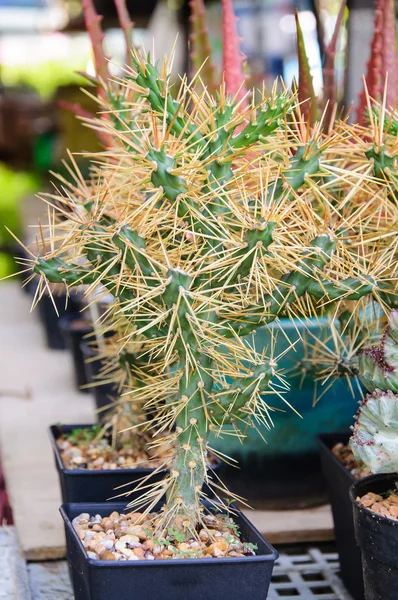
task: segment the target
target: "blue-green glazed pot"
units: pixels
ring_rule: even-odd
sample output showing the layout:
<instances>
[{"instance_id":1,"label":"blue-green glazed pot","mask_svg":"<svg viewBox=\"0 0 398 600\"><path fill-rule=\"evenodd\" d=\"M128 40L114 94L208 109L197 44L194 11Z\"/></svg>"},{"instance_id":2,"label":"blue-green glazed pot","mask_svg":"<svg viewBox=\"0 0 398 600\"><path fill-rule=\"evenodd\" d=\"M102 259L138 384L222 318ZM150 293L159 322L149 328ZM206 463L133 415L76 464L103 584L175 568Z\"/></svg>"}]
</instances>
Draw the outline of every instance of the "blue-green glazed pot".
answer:
<instances>
[{"instance_id":1,"label":"blue-green glazed pot","mask_svg":"<svg viewBox=\"0 0 398 600\"><path fill-rule=\"evenodd\" d=\"M360 396L359 390L354 398L346 379L336 379L332 387L324 393L320 382L317 391L320 399L314 406L314 379L309 375L302 381L302 375L298 370L298 363L304 356L304 347L299 335L307 337L312 345L317 337L324 340L328 333L328 321L311 319L303 323L282 318L278 323L259 329L254 338L257 352L271 346L272 335L277 337L274 353L275 357L283 353L291 344L296 342L295 349L291 350L278 361L278 370L283 370L291 388L283 395L286 400L302 416L299 416L276 395L266 397L269 406L282 410L271 413L274 426L270 431L264 426L258 426L265 442L253 428L248 429L242 444L236 436L225 435L212 441L214 448L238 460L240 469L227 467L225 474L227 481L232 489L250 500L251 504L257 507L292 507L316 505L326 501L326 490L322 479L317 442L318 433L347 431L352 424Z\"/></svg>"}]
</instances>

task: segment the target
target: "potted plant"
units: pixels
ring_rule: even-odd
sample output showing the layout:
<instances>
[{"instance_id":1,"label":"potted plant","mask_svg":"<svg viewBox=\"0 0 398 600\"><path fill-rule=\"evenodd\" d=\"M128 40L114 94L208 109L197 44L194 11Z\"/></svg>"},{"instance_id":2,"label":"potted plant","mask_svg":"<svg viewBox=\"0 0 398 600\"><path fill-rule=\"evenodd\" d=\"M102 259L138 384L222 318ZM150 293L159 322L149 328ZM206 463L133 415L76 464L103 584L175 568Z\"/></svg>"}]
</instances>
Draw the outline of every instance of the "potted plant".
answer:
<instances>
[{"instance_id":1,"label":"potted plant","mask_svg":"<svg viewBox=\"0 0 398 600\"><path fill-rule=\"evenodd\" d=\"M43 326L47 345L50 349L57 350L65 350L66 346L64 337L60 325L60 319L67 315L74 313L80 310L79 296L75 293L69 298L60 287L53 286L51 291L43 290L38 305L38 309L41 321Z\"/></svg>"},{"instance_id":2,"label":"potted plant","mask_svg":"<svg viewBox=\"0 0 398 600\"><path fill-rule=\"evenodd\" d=\"M396 24L394 3L389 0L378 0L376 4L374 30L364 87L360 97L355 117L365 127L361 137L369 143L366 154L373 171L378 176L382 176L390 187L389 196L394 203L396 196L394 178L395 153L394 148L396 140L396 113L387 109L395 105L398 92L398 66L394 44L383 44L383 39L396 39ZM320 446L324 477L327 482L333 513L335 533L341 568L341 575L347 588L356 600L363 600L363 580L360 553L355 541L353 516L348 491L355 481L369 474L369 468L361 461L356 460L349 445L350 432L347 427L346 431L329 432L320 436ZM380 331L380 324L375 324L363 331L363 321L350 341L342 341L341 347L346 349L340 355L341 365L346 364L347 349L351 358L351 377L357 377L359 366L359 353L365 344L373 343L369 333ZM397 299L390 297L386 305L390 307L397 306ZM370 98L379 101L381 105L373 104ZM360 376L365 387L364 392L368 389L366 384ZM379 127L379 134L374 132ZM381 298L382 304L385 299Z\"/></svg>"},{"instance_id":3,"label":"potted plant","mask_svg":"<svg viewBox=\"0 0 398 600\"><path fill-rule=\"evenodd\" d=\"M340 432L320 435L320 445L324 475L328 484L333 514L336 540L340 559L341 575L346 586L354 598L359 600L364 597L364 589L361 556L355 539L354 522L349 491L358 479L366 487L366 482L373 480L368 476L373 472L378 472L377 468L368 459L364 460L363 456L369 446L363 439L360 443L357 432L350 441L350 433ZM381 348L375 347L363 348L358 357L358 372L360 380L365 390L375 393L376 386L384 389L381 381L372 381L373 377L371 370L375 369L374 363L376 359L385 364L385 369L390 363L390 357L384 354L385 340L389 339L386 332L382 338ZM368 394L360 406L372 405L372 396ZM390 316L389 330L391 332L395 311ZM377 402L378 409L382 409L382 403ZM361 428L356 425L354 431L359 430ZM362 484L358 483L359 489L363 489ZM362 407L358 413L362 415Z\"/></svg>"},{"instance_id":4,"label":"potted plant","mask_svg":"<svg viewBox=\"0 0 398 600\"><path fill-rule=\"evenodd\" d=\"M359 407L350 444L356 459L362 461L374 475L364 478L352 485L349 493L353 508L356 539L361 552L365 594L365 600L389 600L397 597L398 589L398 564L396 551L398 547L397 525L398 521L398 495L397 491L398 473L397 431L398 427L398 384L396 372L398 365L398 311L394 310L390 315L388 325L381 339L380 346L367 348L361 355L361 375L369 393Z\"/></svg>"},{"instance_id":5,"label":"potted plant","mask_svg":"<svg viewBox=\"0 0 398 600\"><path fill-rule=\"evenodd\" d=\"M187 599L206 594L206 586L239 599L260 592L266 598L270 567L276 554L258 541L258 534L238 516L243 531L241 540L230 533L230 518L213 512L202 492L203 483L211 484L206 468L210 434L221 436L232 425L243 440L246 426L263 421L271 424L273 410L262 394L284 388L275 359L257 351L243 338L283 314L290 316L318 312L331 302L338 313L349 300L372 302L372 295L395 293L393 249L385 239L392 217L383 180L369 177L363 165L363 146L351 143L356 130L343 122L326 134L318 128L311 132L295 107L295 98L287 92L263 94L245 109L221 87L215 96L199 93L184 81L173 99L165 65L160 69L147 58L135 52L133 66L120 82L119 97L111 94L100 100L110 119L90 121L114 142L101 156L90 185L78 184L68 207L72 217L59 225L56 245L47 244L32 266L46 280L72 286L84 283L92 290L101 283L114 297L113 322L123 324L125 342L138 340L137 360L146 362L145 370L127 359L128 371L141 382L128 392L132 406L139 404L146 432L166 433L173 447L168 475L152 486L146 481L144 497L133 500L125 527L140 526L143 539L136 535L115 545L120 530L105 505L67 505L63 510L68 535L69 557L81 598L108 597L117 579L121 585L120 598L127 598L134 586L143 586L150 597L157 589L160 570L164 597L175 595L178 580L194 582L187 591ZM201 574L208 564L190 557L220 556L216 563L224 586ZM89 540L88 530L107 535L106 544L87 554L82 543ZM367 202L364 211L357 210L358 203L346 202L347 195ZM135 564L131 568L119 567L127 555ZM219 496L227 493L220 483L213 484ZM181 563L158 558L185 556ZM257 556L245 556L255 551L251 543L259 545ZM138 557L151 559L135 567ZM151 535L157 542L149 551ZM240 575L229 579L231 569Z\"/></svg>"},{"instance_id":6,"label":"potted plant","mask_svg":"<svg viewBox=\"0 0 398 600\"><path fill-rule=\"evenodd\" d=\"M118 329L121 347L130 342L139 344L134 360L125 357L126 374L137 382L129 391L129 401L143 419L142 430L152 437L149 444L156 448L156 436L165 433L173 449L168 472L160 482L140 484L144 496L134 499L128 514L119 515L125 504L115 506L96 504L66 505L63 510L68 539L68 553L78 599L110 597L117 585L122 600L139 588L152 597L158 590L160 573L164 598L174 597L182 581L186 599L214 594L243 599L260 593L265 599L275 553L237 511L227 516L228 503L208 501L202 485L211 482L206 467L211 436L236 435L244 440L246 428L260 421L272 426L273 411L282 409L281 393L286 387L271 352L258 352L245 336L280 317L319 314L330 304L337 315L353 300L362 308L375 297L395 293L394 251L387 239L396 212L388 204L385 180L367 175L362 143L355 144L359 130L341 122L328 132L309 128L290 92L259 93L258 101L247 104L226 93L224 85L213 95L183 81L180 89L172 95L166 64L160 68L143 55L132 53L133 64L116 88L106 88L98 102L108 118L88 120L112 143L100 154L90 183L79 180L62 208L68 217L58 226L56 240L52 224L46 232L49 240L31 266L42 280L73 286L85 283L90 291L102 284L114 296L112 319ZM218 497L228 494L221 483L212 481ZM275 393L272 404L264 394ZM240 538L233 521L242 527Z\"/></svg>"},{"instance_id":7,"label":"potted plant","mask_svg":"<svg viewBox=\"0 0 398 600\"><path fill-rule=\"evenodd\" d=\"M324 478L327 483L333 518L336 544L339 555L340 575L346 587L355 600L362 600L364 595L361 556L355 540L354 527L351 503L349 497L349 489L356 480L367 476L370 472L361 461L356 460L349 445L350 432L342 430L319 435L319 445ZM362 399L364 394L363 380L361 375L359 355L361 351L378 333L383 317L376 313L375 318L368 323L365 317L350 331L334 331L334 338L336 342L336 351L334 356L324 356L326 361L322 362L322 352L317 351L316 345L311 361L316 373L319 369L325 379L332 377L348 377L352 385L358 388Z\"/></svg>"}]
</instances>

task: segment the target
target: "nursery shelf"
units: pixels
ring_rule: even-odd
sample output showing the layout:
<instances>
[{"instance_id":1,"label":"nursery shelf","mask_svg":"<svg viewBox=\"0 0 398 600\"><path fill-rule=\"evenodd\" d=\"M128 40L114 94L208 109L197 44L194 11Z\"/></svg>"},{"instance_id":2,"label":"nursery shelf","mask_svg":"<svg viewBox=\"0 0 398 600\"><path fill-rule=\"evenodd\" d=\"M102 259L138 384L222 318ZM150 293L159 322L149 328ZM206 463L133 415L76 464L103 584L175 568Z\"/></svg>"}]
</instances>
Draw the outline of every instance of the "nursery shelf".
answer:
<instances>
[{"instance_id":1,"label":"nursery shelf","mask_svg":"<svg viewBox=\"0 0 398 600\"><path fill-rule=\"evenodd\" d=\"M45 346L43 334L36 314L29 313L31 298L21 291L19 282L0 284L0 329L2 333L0 395L0 453L15 524L24 556L30 560L41 560L63 558L65 554L63 525L58 511L61 502L58 482L47 432L48 426L53 423L94 422L94 403L90 394L80 394L74 390L71 359L67 352L48 350ZM334 539L330 506L323 506L318 508L289 511L244 511L271 543L314 542Z\"/></svg>"},{"instance_id":2,"label":"nursery shelf","mask_svg":"<svg viewBox=\"0 0 398 600\"><path fill-rule=\"evenodd\" d=\"M305 554L293 555L285 553L281 553L274 569L268 600L320 600L351 600L351 597L345 589L337 573L339 569L338 557L337 553L325 553L315 547L308 550Z\"/></svg>"}]
</instances>

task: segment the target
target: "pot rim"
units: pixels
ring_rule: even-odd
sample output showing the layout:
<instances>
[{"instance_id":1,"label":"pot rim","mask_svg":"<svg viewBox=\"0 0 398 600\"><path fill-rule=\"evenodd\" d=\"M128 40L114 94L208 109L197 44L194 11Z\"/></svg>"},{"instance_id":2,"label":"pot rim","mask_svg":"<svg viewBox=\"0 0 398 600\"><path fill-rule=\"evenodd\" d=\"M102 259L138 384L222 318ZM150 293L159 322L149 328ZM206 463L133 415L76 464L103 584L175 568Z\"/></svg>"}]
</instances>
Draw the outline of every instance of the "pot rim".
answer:
<instances>
[{"instance_id":1,"label":"pot rim","mask_svg":"<svg viewBox=\"0 0 398 600\"><path fill-rule=\"evenodd\" d=\"M96 476L120 474L130 474L137 473L142 474L143 477L155 472L162 473L166 473L168 468L149 467L145 467L117 469L104 469L100 470L80 469L69 469L64 466L59 449L56 443L57 439L55 433L64 427L79 429L90 428L96 425L94 422L89 424L58 424L50 425L48 429L49 438L54 452L57 464L57 469L65 475L70 476ZM216 463L213 467L209 466L208 469L211 472L221 466L221 460L213 453ZM116 488L117 490L122 488Z\"/></svg>"},{"instance_id":2,"label":"pot rim","mask_svg":"<svg viewBox=\"0 0 398 600\"><path fill-rule=\"evenodd\" d=\"M136 467L138 468L92 470L88 469L67 469L63 463L56 441L55 432L63 427L78 429L90 428L97 424L94 423L88 424L75 424L51 425L48 429L50 440L56 459L58 470L67 476L85 476L89 475L98 477L104 475L119 473L127 474L140 472L144 476L149 474L156 470L156 468L144 468ZM166 469L159 469L159 472L166 471Z\"/></svg>"}]
</instances>

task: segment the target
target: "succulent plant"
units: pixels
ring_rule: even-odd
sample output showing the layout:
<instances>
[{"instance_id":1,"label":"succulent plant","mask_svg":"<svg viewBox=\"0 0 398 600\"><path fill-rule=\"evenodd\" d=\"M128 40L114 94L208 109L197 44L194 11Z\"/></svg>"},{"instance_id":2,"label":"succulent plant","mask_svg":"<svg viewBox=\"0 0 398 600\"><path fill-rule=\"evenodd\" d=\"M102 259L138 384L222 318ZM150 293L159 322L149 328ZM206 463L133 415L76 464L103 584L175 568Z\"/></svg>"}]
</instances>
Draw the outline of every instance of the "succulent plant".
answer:
<instances>
[{"instance_id":1,"label":"succulent plant","mask_svg":"<svg viewBox=\"0 0 398 600\"><path fill-rule=\"evenodd\" d=\"M398 309L390 313L388 326L384 332L378 347L374 346L366 349L360 354L360 378L369 393L360 405L357 415L350 444L355 457L365 463L372 473L385 473L398 471Z\"/></svg>"},{"instance_id":2,"label":"succulent plant","mask_svg":"<svg viewBox=\"0 0 398 600\"><path fill-rule=\"evenodd\" d=\"M38 251L32 258L31 267L40 277L39 297L48 282L63 283L68 287L85 284L89 294L101 285L114 296L111 318L119 334L121 352L134 340L138 340L134 361L124 352L125 368L138 382L128 394L131 402L145 412L144 430L153 435L166 433L174 448L168 475L144 494L149 510L167 493L163 524L192 531L200 519L203 481L210 481L205 467L212 436L231 434L230 425L242 440L246 427L260 422L271 428L273 409L265 394L280 393L282 380L271 348L257 353L246 336L281 316L300 316L320 313L327 307L339 314L352 301L370 302L396 294L395 251L388 236L398 216L398 207L388 199L389 188L385 180L370 175L365 151L368 147L356 126L340 123L332 130L323 133L319 125L312 129L296 110L297 98L288 91L259 92L260 99L245 106L221 86L214 95L183 80L180 89L172 94L166 63L155 65L148 57L133 51L132 66L120 80L111 82L117 94L104 93L98 101L109 117L88 121L113 141L107 149L93 157L92 181L86 182L76 172L75 185L70 185L66 194L48 196L50 217L47 229L39 228ZM226 492L220 483L212 482L219 494Z\"/></svg>"}]
</instances>

